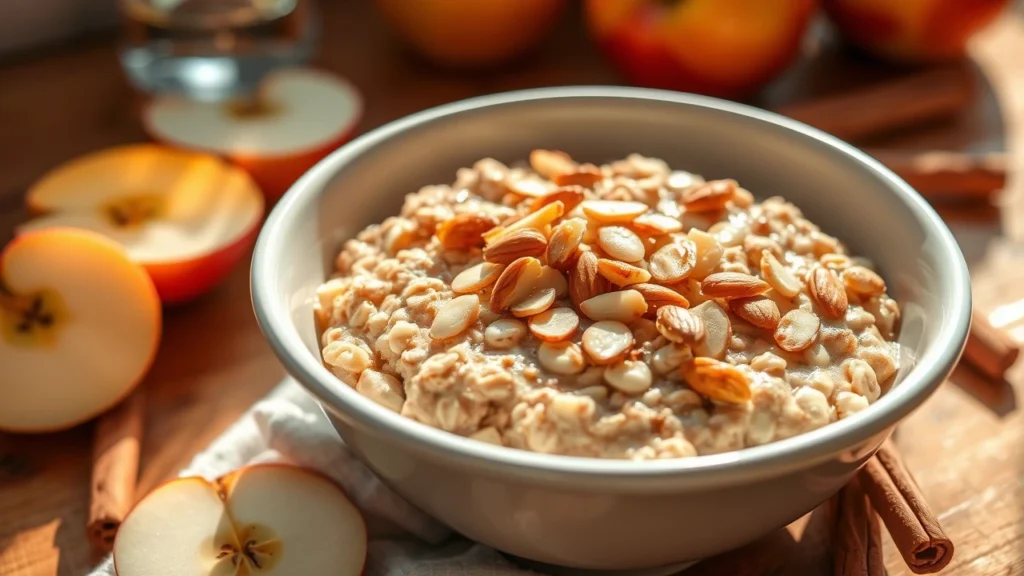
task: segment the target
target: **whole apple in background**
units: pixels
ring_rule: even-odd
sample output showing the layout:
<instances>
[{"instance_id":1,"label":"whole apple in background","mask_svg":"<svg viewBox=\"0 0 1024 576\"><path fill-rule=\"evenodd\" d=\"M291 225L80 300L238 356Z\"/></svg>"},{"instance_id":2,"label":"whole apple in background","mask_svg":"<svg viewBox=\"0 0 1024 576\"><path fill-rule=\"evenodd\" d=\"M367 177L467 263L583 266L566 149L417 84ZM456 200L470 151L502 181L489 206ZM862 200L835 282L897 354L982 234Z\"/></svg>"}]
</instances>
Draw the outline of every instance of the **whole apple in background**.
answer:
<instances>
[{"instance_id":1,"label":"whole apple in background","mask_svg":"<svg viewBox=\"0 0 1024 576\"><path fill-rule=\"evenodd\" d=\"M0 253L0 430L23 432L57 431L79 424L111 408L130 393L146 374L155 356L160 338L162 315L158 296L150 278L117 244L95 233L72 229L51 229L20 235Z\"/></svg>"},{"instance_id":2,"label":"whole apple in background","mask_svg":"<svg viewBox=\"0 0 1024 576\"><path fill-rule=\"evenodd\" d=\"M176 303L191 299L213 288L240 262L255 241L264 212L264 197L246 172L213 155L179 150L152 144L139 144L112 148L87 155L56 168L31 187L27 195L28 209L39 216L17 228L18 233L55 227L74 227L99 233L120 243L134 261L143 266L152 279L163 303Z\"/></svg>"},{"instance_id":3,"label":"whole apple in background","mask_svg":"<svg viewBox=\"0 0 1024 576\"><path fill-rule=\"evenodd\" d=\"M892 61L908 63L922 63L960 58L964 55L967 41L998 16L1010 0L824 0L823 4L827 13L845 40L869 53Z\"/></svg>"},{"instance_id":4,"label":"whole apple in background","mask_svg":"<svg viewBox=\"0 0 1024 576\"><path fill-rule=\"evenodd\" d=\"M678 0L671 2L659 0L586 0L584 7L586 22L593 37L615 67L634 85L693 92L722 97L737 98L750 95L781 73L798 55L803 37L817 5L816 0Z\"/></svg>"},{"instance_id":5,"label":"whole apple in background","mask_svg":"<svg viewBox=\"0 0 1024 576\"><path fill-rule=\"evenodd\" d=\"M567 6L567 0L376 0L384 17L401 38L417 52L437 64L453 67L479 67L497 64L516 58L535 46L546 37Z\"/></svg>"}]
</instances>

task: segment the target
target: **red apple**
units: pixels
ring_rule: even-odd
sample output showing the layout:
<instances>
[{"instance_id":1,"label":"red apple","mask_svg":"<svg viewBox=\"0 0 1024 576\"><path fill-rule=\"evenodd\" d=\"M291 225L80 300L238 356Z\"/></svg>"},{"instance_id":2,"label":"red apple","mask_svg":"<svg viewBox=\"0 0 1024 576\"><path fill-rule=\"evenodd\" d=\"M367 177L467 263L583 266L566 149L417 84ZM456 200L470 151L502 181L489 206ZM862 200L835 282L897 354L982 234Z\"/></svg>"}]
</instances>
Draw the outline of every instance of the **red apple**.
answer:
<instances>
[{"instance_id":1,"label":"red apple","mask_svg":"<svg viewBox=\"0 0 1024 576\"><path fill-rule=\"evenodd\" d=\"M916 63L939 61L959 58L964 55L967 41L976 33L996 18L1009 1L1002 0L824 0L823 4L828 15L847 41L874 55L897 62Z\"/></svg>"},{"instance_id":2,"label":"red apple","mask_svg":"<svg viewBox=\"0 0 1024 576\"><path fill-rule=\"evenodd\" d=\"M164 304L192 299L216 286L248 252L255 240L264 211L264 198L247 173L215 156L148 144L112 148L82 157L51 171L29 190L27 200L30 210L41 215L18 228L19 233L53 227L73 227L97 232L120 243L134 261L142 265L151 277Z\"/></svg>"},{"instance_id":3,"label":"red apple","mask_svg":"<svg viewBox=\"0 0 1024 576\"><path fill-rule=\"evenodd\" d=\"M584 7L588 28L613 65L635 85L685 91L732 98L750 95L775 77L792 62L799 52L802 39L816 7L816 0L679 0L672 2L656 0L586 0Z\"/></svg>"}]
</instances>

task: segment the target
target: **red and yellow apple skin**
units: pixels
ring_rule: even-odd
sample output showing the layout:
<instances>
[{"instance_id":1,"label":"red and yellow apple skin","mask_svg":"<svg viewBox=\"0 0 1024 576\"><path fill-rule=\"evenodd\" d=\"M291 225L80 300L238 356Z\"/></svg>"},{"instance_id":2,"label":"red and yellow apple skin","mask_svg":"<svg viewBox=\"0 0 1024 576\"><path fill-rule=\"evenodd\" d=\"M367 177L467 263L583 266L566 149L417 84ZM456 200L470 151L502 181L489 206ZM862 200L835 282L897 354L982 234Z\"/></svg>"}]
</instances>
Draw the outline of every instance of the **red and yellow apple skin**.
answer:
<instances>
[{"instance_id":1,"label":"red and yellow apple skin","mask_svg":"<svg viewBox=\"0 0 1024 576\"><path fill-rule=\"evenodd\" d=\"M880 58L903 63L923 63L957 59L964 56L967 42L977 32L993 21L1008 4L1007 0L823 0L823 5L829 17L846 41Z\"/></svg>"},{"instance_id":2,"label":"red and yellow apple skin","mask_svg":"<svg viewBox=\"0 0 1024 576\"><path fill-rule=\"evenodd\" d=\"M683 91L730 98L739 98L751 95L773 79L792 63L799 53L803 37L817 5L817 0L687 0L669 4L656 0L586 0L584 8L587 25L596 42L612 63L631 83L642 86Z\"/></svg>"}]
</instances>

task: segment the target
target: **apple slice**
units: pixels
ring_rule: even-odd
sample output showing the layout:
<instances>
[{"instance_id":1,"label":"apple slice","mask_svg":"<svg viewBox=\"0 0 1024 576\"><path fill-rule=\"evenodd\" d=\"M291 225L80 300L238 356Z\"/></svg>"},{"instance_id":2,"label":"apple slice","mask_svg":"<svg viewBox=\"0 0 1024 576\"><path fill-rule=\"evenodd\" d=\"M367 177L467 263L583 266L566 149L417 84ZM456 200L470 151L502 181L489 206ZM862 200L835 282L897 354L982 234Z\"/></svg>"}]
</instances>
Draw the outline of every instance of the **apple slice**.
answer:
<instances>
[{"instance_id":1,"label":"apple slice","mask_svg":"<svg viewBox=\"0 0 1024 576\"><path fill-rule=\"evenodd\" d=\"M317 162L351 137L362 114L362 100L356 89L344 79L325 72L298 68L276 71L265 78L255 99L251 101L220 103L188 100L178 96L168 96L155 99L143 111L144 128L158 142L214 153L230 159L250 172L270 200L278 198L304 173Z\"/></svg>"},{"instance_id":2,"label":"apple slice","mask_svg":"<svg viewBox=\"0 0 1024 576\"><path fill-rule=\"evenodd\" d=\"M113 148L84 156L51 171L29 190L27 200L30 210L43 215L19 227L18 232L24 232L57 226L87 229L104 235L122 244L132 259L143 266L152 278L164 303L183 302L204 293L220 282L254 243L264 211L264 198L248 175L242 170L213 155L179 150L152 144L141 144Z\"/></svg>"},{"instance_id":3,"label":"apple slice","mask_svg":"<svg viewBox=\"0 0 1024 576\"><path fill-rule=\"evenodd\" d=\"M145 272L129 259L123 249L108 239L83 230L53 229L21 235L9 244L0 256L0 429L19 432L41 432L68 428L100 414L127 396L150 368L160 340L161 306L152 282Z\"/></svg>"},{"instance_id":4,"label":"apple slice","mask_svg":"<svg viewBox=\"0 0 1024 576\"><path fill-rule=\"evenodd\" d=\"M367 545L365 524L359 512L335 483L318 473L290 466L267 464L244 467L213 482L194 477L173 480L160 486L140 501L124 520L116 536L113 553L117 576L273 576L320 575L355 576L362 572Z\"/></svg>"}]
</instances>

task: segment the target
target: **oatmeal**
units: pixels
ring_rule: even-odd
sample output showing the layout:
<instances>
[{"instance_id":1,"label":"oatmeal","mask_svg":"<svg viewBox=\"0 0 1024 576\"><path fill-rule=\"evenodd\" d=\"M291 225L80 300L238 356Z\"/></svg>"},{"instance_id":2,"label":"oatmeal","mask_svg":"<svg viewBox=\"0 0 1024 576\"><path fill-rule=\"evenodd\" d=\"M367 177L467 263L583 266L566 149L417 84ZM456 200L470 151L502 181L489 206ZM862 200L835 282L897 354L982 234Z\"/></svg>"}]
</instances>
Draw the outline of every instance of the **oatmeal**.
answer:
<instances>
[{"instance_id":1,"label":"oatmeal","mask_svg":"<svg viewBox=\"0 0 1024 576\"><path fill-rule=\"evenodd\" d=\"M336 260L337 274L319 288L317 311L324 363L339 379L383 406L418 422L485 442L544 453L628 459L687 457L752 447L816 429L867 408L890 386L897 370L899 308L868 261L849 255L843 244L803 217L799 208L776 196L760 202L733 180L706 181L694 174L670 169L662 160L634 155L607 165L580 164L561 152L535 150L523 167L509 167L489 158L459 171L453 185L428 186L407 197L400 215L368 228L346 243Z\"/></svg>"}]
</instances>

